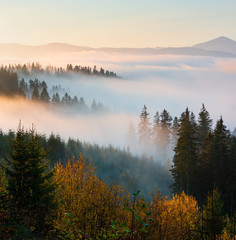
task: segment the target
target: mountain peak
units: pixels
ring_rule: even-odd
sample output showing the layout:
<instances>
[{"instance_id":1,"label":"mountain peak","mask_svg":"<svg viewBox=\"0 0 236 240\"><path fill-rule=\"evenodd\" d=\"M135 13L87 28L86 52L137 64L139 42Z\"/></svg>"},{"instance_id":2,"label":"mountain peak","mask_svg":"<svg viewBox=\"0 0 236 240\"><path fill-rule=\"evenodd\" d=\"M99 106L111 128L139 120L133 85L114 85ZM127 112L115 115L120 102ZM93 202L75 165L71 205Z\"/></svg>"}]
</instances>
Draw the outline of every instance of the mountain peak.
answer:
<instances>
[{"instance_id":1,"label":"mountain peak","mask_svg":"<svg viewBox=\"0 0 236 240\"><path fill-rule=\"evenodd\" d=\"M236 41L233 40L224 36L221 36L217 38L209 41L194 45L194 46L192 47L197 48L210 51L219 51L228 53L232 54L236 54Z\"/></svg>"},{"instance_id":2,"label":"mountain peak","mask_svg":"<svg viewBox=\"0 0 236 240\"><path fill-rule=\"evenodd\" d=\"M221 36L217 38L212 40L212 41L217 40L221 40L219 41L224 40L222 41L228 40L226 41L230 40L228 41L233 41L233 40L229 38L224 36Z\"/></svg>"}]
</instances>

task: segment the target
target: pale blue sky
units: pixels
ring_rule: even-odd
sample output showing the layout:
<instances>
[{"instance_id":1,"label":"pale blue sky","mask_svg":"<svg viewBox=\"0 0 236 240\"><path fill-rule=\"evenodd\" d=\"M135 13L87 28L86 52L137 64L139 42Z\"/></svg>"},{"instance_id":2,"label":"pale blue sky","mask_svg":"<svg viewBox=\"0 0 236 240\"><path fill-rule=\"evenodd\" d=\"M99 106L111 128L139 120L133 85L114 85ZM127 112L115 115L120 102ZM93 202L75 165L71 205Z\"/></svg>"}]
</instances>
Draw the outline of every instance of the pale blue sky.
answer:
<instances>
[{"instance_id":1,"label":"pale blue sky","mask_svg":"<svg viewBox=\"0 0 236 240\"><path fill-rule=\"evenodd\" d=\"M200 0L196 1L190 0L85 0L20 0L0 0L0 43L16 42L18 43L35 45L53 42L64 42L83 46L100 47L123 47L188 46L221 36L226 36L236 40L236 13L235 15L236 4L236 0Z\"/></svg>"}]
</instances>

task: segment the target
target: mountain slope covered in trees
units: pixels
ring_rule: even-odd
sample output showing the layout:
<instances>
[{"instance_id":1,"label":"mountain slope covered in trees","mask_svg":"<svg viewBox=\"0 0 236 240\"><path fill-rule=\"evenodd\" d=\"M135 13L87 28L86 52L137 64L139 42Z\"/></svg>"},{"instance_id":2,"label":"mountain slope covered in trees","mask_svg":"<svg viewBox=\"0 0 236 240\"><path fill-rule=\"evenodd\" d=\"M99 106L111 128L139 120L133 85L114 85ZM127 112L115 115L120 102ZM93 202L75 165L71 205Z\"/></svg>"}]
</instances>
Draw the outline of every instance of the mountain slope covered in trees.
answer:
<instances>
[{"instance_id":1,"label":"mountain slope covered in trees","mask_svg":"<svg viewBox=\"0 0 236 240\"><path fill-rule=\"evenodd\" d=\"M9 134L11 139L6 158L8 163L1 165L0 178L0 239L75 239L134 239L138 240L147 239L226 239L233 239L236 233L235 228L235 216L228 218L224 211L220 192L215 189L207 195L205 203L199 209L199 203L191 196L186 195L185 193L175 194L170 199L161 196L159 192L153 194L152 200L149 204L140 195L140 191L134 192L131 196L118 185L98 180L95 174L95 169L91 164L87 163L82 155L76 159L66 161L63 167L63 162L58 162L52 171L47 167L49 162L45 159L44 144L44 139L33 130L26 132L20 125L15 135ZM187 109L183 118L188 118ZM50 207L50 211L45 211L45 206Z\"/></svg>"}]
</instances>

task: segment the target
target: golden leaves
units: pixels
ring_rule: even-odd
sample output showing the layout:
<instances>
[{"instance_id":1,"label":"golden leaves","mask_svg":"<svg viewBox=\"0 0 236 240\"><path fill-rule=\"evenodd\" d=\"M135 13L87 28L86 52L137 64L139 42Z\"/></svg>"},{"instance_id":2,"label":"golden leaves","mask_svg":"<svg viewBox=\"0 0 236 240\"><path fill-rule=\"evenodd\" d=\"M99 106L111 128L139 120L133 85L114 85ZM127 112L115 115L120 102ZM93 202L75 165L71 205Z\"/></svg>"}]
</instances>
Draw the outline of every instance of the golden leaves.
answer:
<instances>
[{"instance_id":1,"label":"golden leaves","mask_svg":"<svg viewBox=\"0 0 236 240\"><path fill-rule=\"evenodd\" d=\"M82 235L87 238L91 238L96 237L102 233L105 229L109 229L112 222L114 220L121 214L122 204L125 198L125 196L120 186L114 185L109 185L95 176L95 168L90 164L86 164L82 154L79 160L71 159L64 168L60 162L55 167L55 179L58 183L57 195L59 203L58 216L55 222L56 227L63 232L73 232L74 237ZM65 213L69 213L73 215L74 221L72 225L66 221Z\"/></svg>"}]
</instances>

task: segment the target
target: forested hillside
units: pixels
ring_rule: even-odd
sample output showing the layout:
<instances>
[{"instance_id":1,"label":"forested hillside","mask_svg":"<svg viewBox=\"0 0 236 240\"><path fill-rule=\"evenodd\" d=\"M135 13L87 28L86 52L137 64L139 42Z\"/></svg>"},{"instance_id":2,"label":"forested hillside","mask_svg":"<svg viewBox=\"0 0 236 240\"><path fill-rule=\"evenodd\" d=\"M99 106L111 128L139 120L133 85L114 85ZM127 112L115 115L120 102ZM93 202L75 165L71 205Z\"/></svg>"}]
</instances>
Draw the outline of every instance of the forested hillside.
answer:
<instances>
[{"instance_id":1,"label":"forested hillside","mask_svg":"<svg viewBox=\"0 0 236 240\"><path fill-rule=\"evenodd\" d=\"M1 173L1 198L2 232L7 238L12 237L16 239L29 238L69 239L79 238L84 239L228 239L234 239L236 233L235 196L235 188L236 184L235 171L236 167L235 148L236 139L225 126L221 117L213 129L211 117L203 104L197 120L192 112L187 108L180 117L173 120L165 109L160 115L156 114L154 123L154 127L158 132L150 131L149 115L145 105L140 115L139 133L141 144L145 144L150 140L167 134L168 138L164 138L162 150L175 140L173 163L169 169L168 164L164 167L150 158L132 156L130 152L117 149L111 146L102 147L72 139L64 142L59 135L52 134L48 137L36 133L34 129L26 132L20 124L16 133L12 132L0 134L2 162ZM46 204L55 210L45 212L40 209ZM168 194L168 186L172 189L173 195ZM173 179L173 183L169 174L170 169Z\"/></svg>"},{"instance_id":2,"label":"forested hillside","mask_svg":"<svg viewBox=\"0 0 236 240\"><path fill-rule=\"evenodd\" d=\"M58 78L63 77L70 80L71 74L83 75L91 77L96 77L113 78L117 77L115 73L107 71L106 72L101 67L101 71L97 71L95 65L93 71L91 68L78 66L72 67L72 65L68 63L67 69L53 67L51 66L43 69L39 63L29 65L11 65L0 68L0 95L11 97L15 96L23 98L32 102L49 103L51 104L52 110L57 110L63 108L74 112L81 113L105 113L109 111L109 108L99 101L93 100L90 107L87 105L83 97L74 96L70 96L67 91L71 89L67 89L67 90L60 85L54 85L49 89L45 80L40 81L38 78L39 77L43 79L50 77L54 77Z\"/></svg>"},{"instance_id":3,"label":"forested hillside","mask_svg":"<svg viewBox=\"0 0 236 240\"><path fill-rule=\"evenodd\" d=\"M146 105L142 108L136 127L131 121L127 134L127 139L123 138L124 148L96 143L91 143L80 140L80 132L75 140L70 137L65 140L58 134L39 134L33 127L26 131L20 122L17 131L0 132L0 239L131 239L135 240L172 239L235 239L236 229L236 143L235 132L228 131L221 116L215 124L203 103L197 118L188 108L178 117L173 117L166 109L156 111L152 122ZM66 70L43 69L38 65L28 65L5 67L0 68L0 94L8 99L23 99L27 106L42 106L48 109L50 113L56 110L57 116L66 116L69 111L83 113L86 120L92 116L84 113L106 113L107 109L103 104L94 99L90 108L85 102L84 98L71 95L60 85L52 85L50 90L45 80L40 80L36 77L54 74L59 78L63 75L69 78L71 74L82 74L85 68L68 65ZM109 77L103 72L95 69L84 74L97 75L101 77ZM18 79L24 75L29 77ZM57 111L63 109L63 113ZM32 76L36 76L33 81Z\"/></svg>"},{"instance_id":4,"label":"forested hillside","mask_svg":"<svg viewBox=\"0 0 236 240\"><path fill-rule=\"evenodd\" d=\"M53 146L48 143L53 140L59 144L59 137L52 136L45 141L45 137L37 134L34 129L26 132L20 124L17 133L1 134L2 154L6 156L1 166L0 191L0 235L1 239L85 239L222 239L234 239L235 233L235 223L234 204L229 208L233 211L228 212L223 194L229 190L233 192L234 188L223 187L224 191L216 183L208 185L209 191L203 204L195 199L190 193L186 194L183 189L177 190L180 194L175 194L170 198L160 195L160 192L154 192L150 202L145 200L139 190L129 194L120 184L100 180L96 175L96 170L93 164L89 163L83 155L67 160L58 161L53 168L49 168L45 147L49 152L49 156L58 153L49 150ZM52 148L59 150L64 146L71 149L64 152L69 155L73 155L73 151L87 148L78 142L70 140L67 144ZM188 110L186 110L179 129L179 137L176 148L173 169L181 169L176 163L178 144L182 142L181 137L184 121L188 122ZM115 161L112 157L115 151L110 148L109 159ZM138 162L130 156L129 162L133 165ZM177 174L174 174L175 186L178 186ZM191 171L193 177L198 171L198 167ZM123 157L130 154L120 152L119 157ZM145 165L155 167L147 162L149 161L143 159ZM97 149L95 153L106 152L107 148L102 151ZM90 151L97 148L86 146ZM6 138L11 139L7 147ZM179 162L184 162L184 158L179 158ZM134 184L139 179L132 179ZM116 168L114 161L112 167ZM234 169L228 179L233 175ZM181 173L188 173L186 170ZM108 168L108 172L113 171ZM189 180L189 190L191 185ZM77 143L80 147L76 148ZM144 169L143 173L147 174ZM132 176L128 173L128 177Z\"/></svg>"},{"instance_id":5,"label":"forested hillside","mask_svg":"<svg viewBox=\"0 0 236 240\"><path fill-rule=\"evenodd\" d=\"M150 200L151 194L154 191L161 190L162 194L169 195L170 191L169 187L172 182L169 169L154 161L151 158L134 156L130 152L113 147L114 146L103 147L96 144L92 144L69 138L70 139L66 142L58 135L52 134L48 137L41 135L40 137L40 141L44 149L47 154L47 158L52 169L59 161L64 167L70 159L77 158L82 154L87 164L93 164L96 168L96 175L101 179L118 184L122 184L124 189L127 188L130 193L131 193L140 189L147 200ZM10 139L14 138L15 133L10 131L10 132L6 134L1 131L0 134L0 156L7 156L8 143Z\"/></svg>"}]
</instances>

